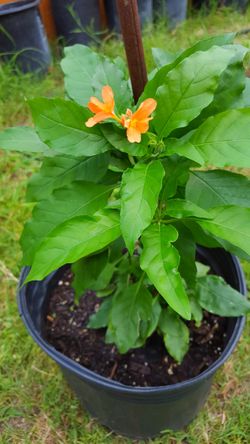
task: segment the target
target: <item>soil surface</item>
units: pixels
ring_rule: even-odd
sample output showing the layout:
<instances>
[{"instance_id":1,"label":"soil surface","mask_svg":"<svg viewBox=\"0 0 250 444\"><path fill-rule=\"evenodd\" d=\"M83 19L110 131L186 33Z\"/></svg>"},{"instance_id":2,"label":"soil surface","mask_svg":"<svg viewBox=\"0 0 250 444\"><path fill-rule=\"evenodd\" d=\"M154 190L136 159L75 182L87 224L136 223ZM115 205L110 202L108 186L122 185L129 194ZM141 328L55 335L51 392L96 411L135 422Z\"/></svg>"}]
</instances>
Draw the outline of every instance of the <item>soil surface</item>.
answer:
<instances>
[{"instance_id":1,"label":"soil surface","mask_svg":"<svg viewBox=\"0 0 250 444\"><path fill-rule=\"evenodd\" d=\"M204 319L200 327L196 328L192 321L187 323L190 330L190 348L182 363L178 365L167 353L162 340L158 334L154 334L147 342L145 346L131 351L123 355L119 354L115 346L105 343L105 329L94 330L86 328L89 316L98 310L101 299L96 297L94 292L88 291L81 299L79 305L74 304L74 291L71 286L72 275L69 270L64 272L61 279L51 294L45 321L45 336L49 343L62 353L87 368L103 376L127 385L147 387L168 385L187 380L199 374L210 366L219 356L227 344L227 333L228 320L205 312Z\"/></svg>"}]
</instances>

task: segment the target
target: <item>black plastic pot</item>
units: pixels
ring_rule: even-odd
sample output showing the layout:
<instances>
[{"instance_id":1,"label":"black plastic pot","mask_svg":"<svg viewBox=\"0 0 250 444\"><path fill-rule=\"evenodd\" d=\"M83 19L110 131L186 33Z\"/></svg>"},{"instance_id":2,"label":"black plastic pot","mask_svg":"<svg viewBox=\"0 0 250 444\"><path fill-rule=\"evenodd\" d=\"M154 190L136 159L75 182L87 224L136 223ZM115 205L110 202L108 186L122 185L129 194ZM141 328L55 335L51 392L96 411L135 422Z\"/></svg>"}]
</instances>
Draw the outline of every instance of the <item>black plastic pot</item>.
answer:
<instances>
[{"instance_id":1,"label":"black plastic pot","mask_svg":"<svg viewBox=\"0 0 250 444\"><path fill-rule=\"evenodd\" d=\"M16 2L0 5L0 59L5 60L13 60L14 64L23 72L36 72L45 73L50 65L51 59L50 51L47 39L38 9L39 0L22 0Z\"/></svg>"},{"instance_id":2,"label":"black plastic pot","mask_svg":"<svg viewBox=\"0 0 250 444\"><path fill-rule=\"evenodd\" d=\"M211 367L199 375L187 381L168 386L139 388L127 386L103 377L83 367L69 358L63 355L46 342L43 337L43 331L44 319L49 296L60 275L60 270L51 275L43 281L31 283L19 289L18 294L18 301L20 314L27 329L37 343L60 367L69 384L76 394L84 408L102 424L118 433L132 438L143 439L153 437L165 429L181 429L193 420L203 405L208 395L214 374L231 354L239 339L244 325L244 317L228 318L227 346L218 359ZM247 292L243 272L237 259L223 250L198 248L198 259L211 267L213 272L224 277L226 281L243 294ZM22 271L20 281L20 286L28 272L27 268Z\"/></svg>"},{"instance_id":3,"label":"black plastic pot","mask_svg":"<svg viewBox=\"0 0 250 444\"><path fill-rule=\"evenodd\" d=\"M158 18L167 17L169 22L170 27L172 28L178 24L179 23L185 20L187 16L187 10L188 0L153 0L154 2L154 11L156 18Z\"/></svg>"},{"instance_id":4,"label":"black plastic pot","mask_svg":"<svg viewBox=\"0 0 250 444\"><path fill-rule=\"evenodd\" d=\"M57 33L58 35L62 37L67 45L77 44L75 43L87 44L92 41L98 39L97 33L101 30L100 22L99 5L98 0L52 0L52 7Z\"/></svg>"},{"instance_id":5,"label":"black plastic pot","mask_svg":"<svg viewBox=\"0 0 250 444\"><path fill-rule=\"evenodd\" d=\"M152 22L153 18L153 0L138 0L138 7L141 23L142 27L143 26L147 23L148 23ZM119 19L116 6L116 0L106 0L106 7L108 19L109 27L117 32L120 32L120 26Z\"/></svg>"}]
</instances>

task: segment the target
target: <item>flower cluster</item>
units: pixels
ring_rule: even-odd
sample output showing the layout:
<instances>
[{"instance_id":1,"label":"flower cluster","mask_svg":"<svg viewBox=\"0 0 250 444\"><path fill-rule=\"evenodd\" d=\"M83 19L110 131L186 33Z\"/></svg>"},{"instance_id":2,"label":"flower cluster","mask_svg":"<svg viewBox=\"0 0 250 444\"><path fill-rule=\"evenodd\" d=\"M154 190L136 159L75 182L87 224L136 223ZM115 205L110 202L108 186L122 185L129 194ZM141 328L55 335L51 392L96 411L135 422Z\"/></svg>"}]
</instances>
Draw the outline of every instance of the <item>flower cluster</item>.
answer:
<instances>
[{"instance_id":1,"label":"flower cluster","mask_svg":"<svg viewBox=\"0 0 250 444\"><path fill-rule=\"evenodd\" d=\"M149 122L152 118L150 116L156 108L157 103L153 98L149 98L142 102L139 107L134 113L129 109L120 117L115 114L115 103L113 91L110 86L107 85L102 88L102 93L103 103L95 97L91 97L89 102L88 107L95 115L86 122L86 127L91 127L107 119L113 119L123 126L126 130L128 141L132 143L141 141L141 135L147 132L149 128Z\"/></svg>"}]
</instances>

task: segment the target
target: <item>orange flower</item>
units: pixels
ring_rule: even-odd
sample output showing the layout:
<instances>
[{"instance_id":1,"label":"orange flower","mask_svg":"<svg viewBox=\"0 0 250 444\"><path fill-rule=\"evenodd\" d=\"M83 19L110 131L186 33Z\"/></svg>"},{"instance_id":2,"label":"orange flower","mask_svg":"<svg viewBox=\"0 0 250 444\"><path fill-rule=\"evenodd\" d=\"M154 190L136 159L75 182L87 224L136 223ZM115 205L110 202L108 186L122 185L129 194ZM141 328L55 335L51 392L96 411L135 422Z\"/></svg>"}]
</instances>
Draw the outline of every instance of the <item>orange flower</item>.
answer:
<instances>
[{"instance_id":1,"label":"orange flower","mask_svg":"<svg viewBox=\"0 0 250 444\"><path fill-rule=\"evenodd\" d=\"M132 143L135 142L139 143L141 140L141 135L147 132L149 128L149 121L153 119L149 115L156 109L157 103L154 99L150 98L142 102L137 111L133 114L131 110L127 108L126 114L122 116L121 122L124 127L127 128L127 135L128 141Z\"/></svg>"},{"instance_id":2,"label":"orange flower","mask_svg":"<svg viewBox=\"0 0 250 444\"><path fill-rule=\"evenodd\" d=\"M89 118L87 122L85 123L87 127L92 127L98 123L105 120L109 118L115 119L116 121L120 122L120 119L115 115L114 110L115 104L113 91L110 86L107 85L102 88L102 94L103 102L99 101L96 97L91 97L87 107L96 115L93 117Z\"/></svg>"}]
</instances>

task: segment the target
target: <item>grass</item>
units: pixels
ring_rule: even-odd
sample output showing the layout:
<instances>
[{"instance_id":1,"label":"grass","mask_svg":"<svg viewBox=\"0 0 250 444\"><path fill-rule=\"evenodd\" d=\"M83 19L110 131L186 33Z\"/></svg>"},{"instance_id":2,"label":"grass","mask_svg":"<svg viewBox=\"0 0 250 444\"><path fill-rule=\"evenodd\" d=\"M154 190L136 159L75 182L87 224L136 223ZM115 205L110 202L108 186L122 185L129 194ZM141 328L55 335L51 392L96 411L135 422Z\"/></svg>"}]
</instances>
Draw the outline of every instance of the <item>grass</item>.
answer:
<instances>
[{"instance_id":1,"label":"grass","mask_svg":"<svg viewBox=\"0 0 250 444\"><path fill-rule=\"evenodd\" d=\"M57 367L32 341L19 318L15 298L17 280L20 269L21 252L18 243L23 223L29 215L31 209L25 202L25 191L27 179L41 161L33 157L0 152L0 182L1 186L0 203L0 277L1 285L0 316L0 444L127 444L132 441L117 436L100 426L83 411L67 386ZM157 444L247 444L250 440L250 383L249 364L250 342L250 321L236 351L216 377L208 402L194 422L185 431L175 432L167 431L153 442ZM26 99L41 95L52 96L63 95L62 75L56 61L48 76L43 80L38 81L30 76L13 76L8 66L0 67L0 126L3 128L8 126L30 124L30 117ZM223 10L206 16L198 15L170 33L162 23L155 29L148 28L144 33L144 42L148 68L152 67L150 46L161 47L174 51L187 46L209 34L238 30L249 27L250 9L245 16L227 10ZM123 54L122 44L114 40L109 40L102 44L102 51L110 55ZM250 47L250 34L240 36L237 40ZM244 263L248 284L250 281L250 267Z\"/></svg>"}]
</instances>

